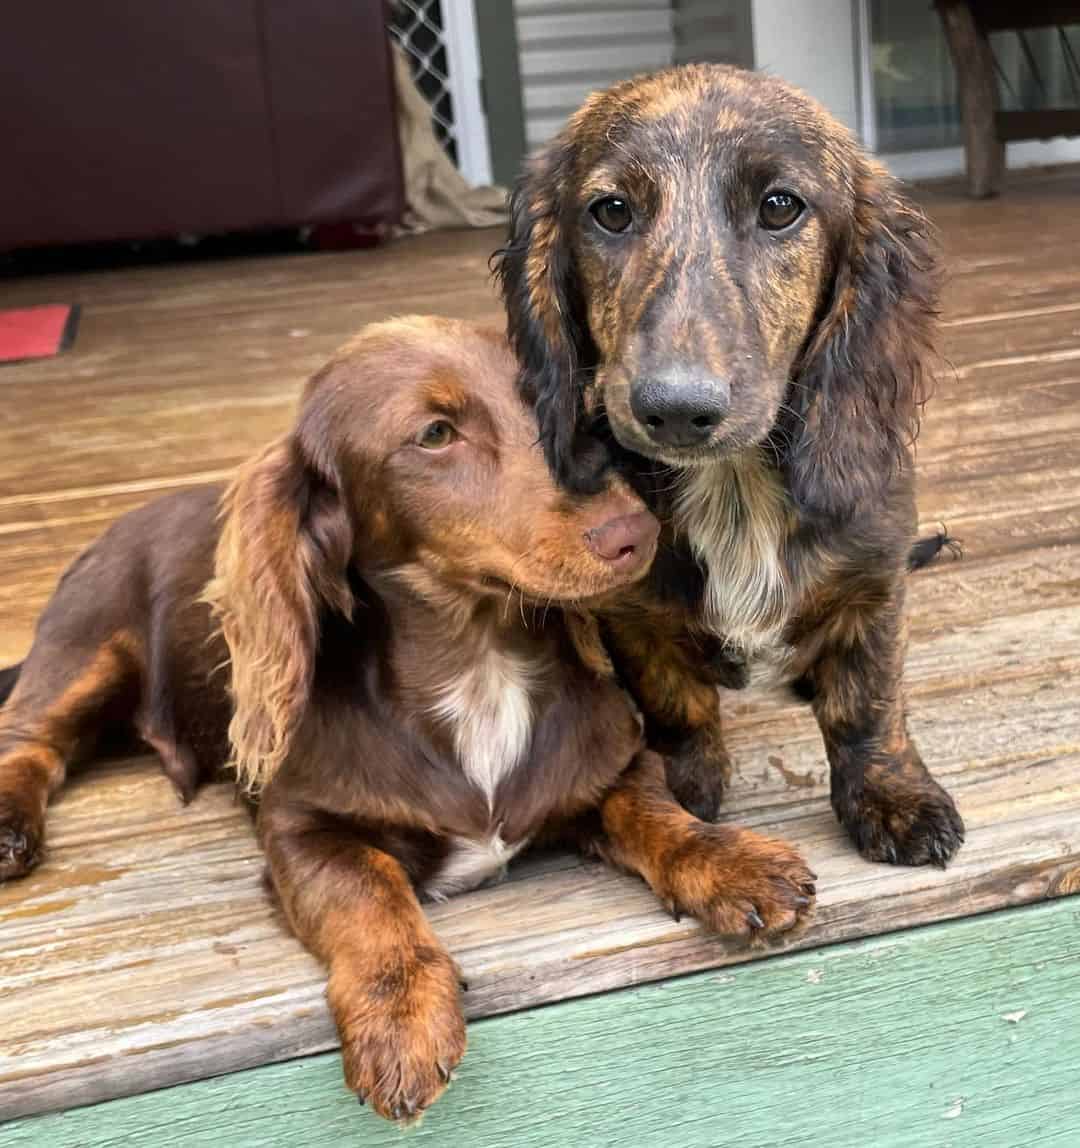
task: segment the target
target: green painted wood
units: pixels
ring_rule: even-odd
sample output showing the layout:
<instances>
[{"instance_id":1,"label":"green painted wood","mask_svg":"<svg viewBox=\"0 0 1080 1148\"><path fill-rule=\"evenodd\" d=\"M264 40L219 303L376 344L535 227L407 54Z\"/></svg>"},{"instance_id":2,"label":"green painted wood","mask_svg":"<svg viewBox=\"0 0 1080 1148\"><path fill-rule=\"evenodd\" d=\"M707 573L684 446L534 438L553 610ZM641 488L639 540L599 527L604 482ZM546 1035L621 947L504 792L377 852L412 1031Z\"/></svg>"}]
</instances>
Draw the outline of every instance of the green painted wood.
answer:
<instances>
[{"instance_id":1,"label":"green painted wood","mask_svg":"<svg viewBox=\"0 0 1080 1148\"><path fill-rule=\"evenodd\" d=\"M438 1145L444 1148L697 1148L803 1146L1073 1148L1080 1143L1080 899L1067 899L784 957L478 1022L471 1027L471 1049L455 1083L419 1126L404 1132L373 1117L344 1092L337 1055L323 1055L58 1114L25 1119L0 1128L2 1148L116 1148L142 1144L163 1148L219 1148Z\"/></svg>"}]
</instances>

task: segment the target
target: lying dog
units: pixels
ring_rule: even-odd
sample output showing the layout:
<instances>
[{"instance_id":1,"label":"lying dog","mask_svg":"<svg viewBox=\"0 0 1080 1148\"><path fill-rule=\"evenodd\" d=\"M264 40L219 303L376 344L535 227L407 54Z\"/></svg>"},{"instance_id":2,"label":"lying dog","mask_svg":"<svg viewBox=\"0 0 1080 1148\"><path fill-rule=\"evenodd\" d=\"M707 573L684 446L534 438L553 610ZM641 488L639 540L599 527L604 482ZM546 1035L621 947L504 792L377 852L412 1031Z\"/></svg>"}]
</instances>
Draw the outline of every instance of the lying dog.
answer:
<instances>
[{"instance_id":1,"label":"lying dog","mask_svg":"<svg viewBox=\"0 0 1080 1148\"><path fill-rule=\"evenodd\" d=\"M860 150L850 133L805 95L771 76L696 64L639 78L594 95L529 165L514 193L509 243L497 257L513 343L523 363L522 392L536 406L551 467L567 489L590 490L604 467L606 438L667 529L648 596L605 615L614 656L647 719L650 743L670 751L669 781L682 802L705 818L714 817L729 767L717 713L716 685L739 688L762 676L791 683L814 708L827 749L834 811L863 855L878 861L945 864L963 840L963 825L951 798L928 773L908 733L901 681L905 644L904 589L913 540L916 521L911 451L934 354L939 263L929 224L882 167Z\"/></svg>"},{"instance_id":2,"label":"lying dog","mask_svg":"<svg viewBox=\"0 0 1080 1148\"><path fill-rule=\"evenodd\" d=\"M557 489L537 445L536 421L514 392L515 362L499 335L447 320L403 319L369 327L307 384L294 429L244 468L225 495L213 486L164 498L121 519L71 566L41 618L31 652L0 689L14 687L0 714L0 879L21 875L39 860L47 800L63 782L68 762L114 724L127 721L156 751L184 796L231 754L241 783L258 797L257 830L284 913L296 934L329 968L328 998L341 1036L346 1082L385 1117L412 1117L438 1097L466 1048L457 969L424 917L417 895L440 896L481 883L530 841L561 836L643 876L671 911L694 914L713 930L736 934L789 929L811 908L814 876L788 846L737 827L704 825L682 810L665 786L663 760L644 750L636 711L612 679L588 616L546 606L580 607L643 577L654 555L658 526L635 495L615 478L590 497Z\"/></svg>"}]
</instances>

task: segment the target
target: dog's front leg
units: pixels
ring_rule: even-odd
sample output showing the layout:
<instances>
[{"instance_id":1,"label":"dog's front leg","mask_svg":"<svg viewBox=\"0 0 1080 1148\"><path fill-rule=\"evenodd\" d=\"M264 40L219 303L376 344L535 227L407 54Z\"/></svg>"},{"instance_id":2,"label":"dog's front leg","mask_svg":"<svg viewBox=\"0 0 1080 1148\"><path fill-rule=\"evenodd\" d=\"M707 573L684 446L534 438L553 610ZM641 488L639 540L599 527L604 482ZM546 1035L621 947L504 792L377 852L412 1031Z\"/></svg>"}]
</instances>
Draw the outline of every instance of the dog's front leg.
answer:
<instances>
[{"instance_id":1,"label":"dog's front leg","mask_svg":"<svg viewBox=\"0 0 1080 1148\"><path fill-rule=\"evenodd\" d=\"M341 1040L346 1083L381 1116L397 1120L414 1118L439 1097L466 1049L466 1034L457 967L428 924L405 870L394 857L366 843L362 836L315 814L265 799L259 815L259 833L269 861L271 877L289 923L299 939L329 967L328 998Z\"/></svg>"},{"instance_id":2,"label":"dog's front leg","mask_svg":"<svg viewBox=\"0 0 1080 1148\"><path fill-rule=\"evenodd\" d=\"M908 733L901 681L905 648L902 584L898 584L877 607L848 608L836 614L820 629L824 642L806 677L812 693L812 704L824 738L830 767L832 805L837 816L860 852L869 859L907 865L933 864L944 866L964 840L964 825L951 797L930 775Z\"/></svg>"},{"instance_id":3,"label":"dog's front leg","mask_svg":"<svg viewBox=\"0 0 1080 1148\"><path fill-rule=\"evenodd\" d=\"M680 807L667 785L662 757L646 750L638 755L603 800L600 813L602 830L591 842L592 847L611 863L642 876L673 915L691 914L714 932L740 936L784 932L794 927L810 912L815 894L814 878L800 854L788 844L741 827L703 823Z\"/></svg>"},{"instance_id":4,"label":"dog's front leg","mask_svg":"<svg viewBox=\"0 0 1080 1148\"><path fill-rule=\"evenodd\" d=\"M732 766L723 739L718 686L725 683L706 654L690 640L686 626L672 634L663 625L672 619L646 614L611 620L604 626L613 663L644 715L648 745L664 753L668 785L682 806L701 820L712 822L718 815Z\"/></svg>"}]
</instances>

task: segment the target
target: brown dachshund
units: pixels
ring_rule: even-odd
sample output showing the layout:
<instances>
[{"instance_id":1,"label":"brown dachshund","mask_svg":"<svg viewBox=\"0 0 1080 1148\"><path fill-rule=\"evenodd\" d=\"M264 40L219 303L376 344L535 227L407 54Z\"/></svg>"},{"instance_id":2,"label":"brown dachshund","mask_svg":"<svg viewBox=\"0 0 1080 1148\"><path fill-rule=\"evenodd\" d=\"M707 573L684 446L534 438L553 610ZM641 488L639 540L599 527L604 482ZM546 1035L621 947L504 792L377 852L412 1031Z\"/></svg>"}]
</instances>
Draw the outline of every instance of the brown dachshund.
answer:
<instances>
[{"instance_id":1,"label":"brown dachshund","mask_svg":"<svg viewBox=\"0 0 1080 1148\"><path fill-rule=\"evenodd\" d=\"M411 1118L439 1096L466 1047L457 969L425 919L417 894L437 897L478 885L531 841L561 835L644 877L671 911L695 914L712 930L738 934L789 929L810 909L814 877L788 846L736 827L705 825L682 810L665 785L663 760L645 750L635 708L613 679L585 605L644 576L654 553L659 525L621 480L612 478L592 496L569 494L556 487L539 448L535 418L513 390L517 365L502 336L458 322L404 318L369 327L309 382L294 429L242 469L225 495L213 486L168 497L122 518L71 566L43 615L27 659L0 680L0 696L14 687L0 714L0 879L21 875L39 860L47 800L63 782L68 761L90 750L97 735L126 722L157 751L168 774L186 797L230 755L244 788L258 794L257 829L277 895L294 933L329 967L328 998L340 1032L347 1083L386 1117Z\"/></svg>"},{"instance_id":2,"label":"brown dachshund","mask_svg":"<svg viewBox=\"0 0 1080 1148\"><path fill-rule=\"evenodd\" d=\"M684 804L705 818L714 817L729 766L720 733L715 685L738 689L759 678L787 681L815 708L829 758L833 809L857 846L871 860L945 864L963 841L963 824L949 795L932 779L909 737L902 688L905 570L938 544L912 551L916 520L911 450L934 356L939 261L929 226L882 166L863 153L849 132L804 94L771 76L700 64L638 78L591 97L556 139L531 161L513 196L510 242L497 257L524 394L537 409L549 462L566 489L591 490L611 453L666 526L647 601L605 615L615 661L646 716L650 744L670 751L669 782Z\"/></svg>"}]
</instances>

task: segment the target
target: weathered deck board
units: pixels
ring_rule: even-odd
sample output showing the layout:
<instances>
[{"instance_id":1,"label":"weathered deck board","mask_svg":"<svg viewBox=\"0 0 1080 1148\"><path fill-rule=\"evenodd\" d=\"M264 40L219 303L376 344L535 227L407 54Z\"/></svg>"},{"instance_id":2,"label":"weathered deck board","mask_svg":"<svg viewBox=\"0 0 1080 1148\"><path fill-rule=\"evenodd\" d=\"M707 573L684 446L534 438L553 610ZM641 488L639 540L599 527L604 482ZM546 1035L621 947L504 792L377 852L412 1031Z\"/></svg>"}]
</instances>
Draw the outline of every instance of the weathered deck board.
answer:
<instances>
[{"instance_id":1,"label":"weathered deck board","mask_svg":"<svg viewBox=\"0 0 1080 1148\"><path fill-rule=\"evenodd\" d=\"M448 1094L407 1134L360 1109L340 1085L340 1058L333 1053L82 1109L19 1121L0 1130L2 1148L113 1148L136 1143L165 1148L278 1148L298 1144L311 1148L468 1145L472 1148L714 1148L872 1145L876 1148L909 1148L912 1144L962 1148L1073 1148L1080 1139L1080 1091L1074 1085L1080 1046L1073 971L1080 956L1080 906L1059 902L777 959L480 1022L471 1028L469 1052Z\"/></svg>"},{"instance_id":2,"label":"weathered deck board","mask_svg":"<svg viewBox=\"0 0 1080 1148\"><path fill-rule=\"evenodd\" d=\"M1004 199L981 205L939 190L927 196L953 257L946 313L947 350L956 373L942 377L920 440L920 509L927 524L942 520L965 542L966 557L913 578L908 678L914 733L961 805L969 840L948 873L870 866L853 854L829 813L821 741L807 712L783 696L731 695L731 737L739 769L726 816L784 834L802 846L819 875L820 905L814 924L790 945L811 946L1080 891L1080 398L1080 292L1073 253L1080 242L1080 171L1030 176ZM59 570L116 515L178 485L223 477L240 458L287 425L302 378L361 322L410 308L500 319L485 267L495 233L428 236L374 252L133 271L0 284L0 305L73 298L86 306L78 346L62 359L0 370L0 662L21 657ZM319 968L280 928L266 899L247 816L224 785L210 788L183 810L148 758L92 767L69 788L52 810L49 862L27 880L0 888L0 1117L70 1106L332 1047ZM758 957L663 916L641 883L567 857L529 859L508 883L433 907L431 917L468 972L470 1016L477 1017ZM1053 220L1053 231L1032 232L1034 212Z\"/></svg>"}]
</instances>

